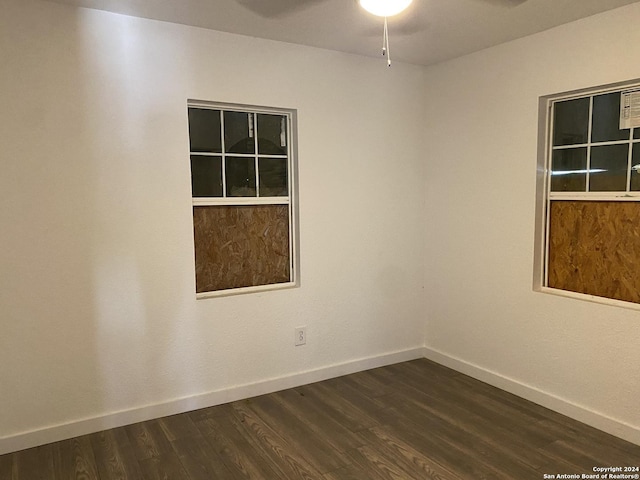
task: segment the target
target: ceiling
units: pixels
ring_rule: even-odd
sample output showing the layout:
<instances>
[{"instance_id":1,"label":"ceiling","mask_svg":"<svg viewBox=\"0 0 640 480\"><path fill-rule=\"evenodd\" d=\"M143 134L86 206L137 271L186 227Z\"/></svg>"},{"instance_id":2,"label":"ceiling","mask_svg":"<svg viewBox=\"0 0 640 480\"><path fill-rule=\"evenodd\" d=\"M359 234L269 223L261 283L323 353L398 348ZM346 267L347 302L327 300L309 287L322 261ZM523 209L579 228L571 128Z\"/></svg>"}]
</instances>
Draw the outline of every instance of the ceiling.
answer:
<instances>
[{"instance_id":1,"label":"ceiling","mask_svg":"<svg viewBox=\"0 0 640 480\"><path fill-rule=\"evenodd\" d=\"M382 19L363 11L355 0L52 0L62 3L245 35L370 56L380 56L382 43ZM638 1L634 0L415 0L408 10L389 20L390 49L392 60L416 64L429 65L466 54Z\"/></svg>"}]
</instances>

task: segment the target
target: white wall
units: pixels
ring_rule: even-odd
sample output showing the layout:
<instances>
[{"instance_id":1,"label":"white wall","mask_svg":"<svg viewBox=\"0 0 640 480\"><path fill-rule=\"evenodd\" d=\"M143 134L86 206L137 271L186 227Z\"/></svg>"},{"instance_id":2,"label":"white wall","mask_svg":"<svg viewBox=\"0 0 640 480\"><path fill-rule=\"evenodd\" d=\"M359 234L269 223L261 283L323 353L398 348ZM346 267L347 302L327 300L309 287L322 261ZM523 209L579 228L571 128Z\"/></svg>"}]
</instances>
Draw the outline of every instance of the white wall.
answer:
<instances>
[{"instance_id":1,"label":"white wall","mask_svg":"<svg viewBox=\"0 0 640 480\"><path fill-rule=\"evenodd\" d=\"M538 96L638 78L640 74L640 29L629 27L640 23L640 3L635 4L429 68L426 81L428 113L426 173L427 210L426 271L427 312L426 343L431 356L480 376L640 443L640 312L539 293L532 291L538 108Z\"/></svg>"},{"instance_id":2,"label":"white wall","mask_svg":"<svg viewBox=\"0 0 640 480\"><path fill-rule=\"evenodd\" d=\"M110 424L90 420L133 409L130 421L139 419L145 406L170 403L169 411L206 402L207 394L341 364L363 366L396 352L413 356L424 340L423 297L425 193L423 187L424 69L400 64L389 70L383 61L30 0L0 0L0 148L1 154L0 205L0 453ZM299 109L299 145L301 288L195 301L186 103L188 98ZM294 326L307 325L308 345L294 349ZM204 394L197 403L171 401Z\"/></svg>"}]
</instances>

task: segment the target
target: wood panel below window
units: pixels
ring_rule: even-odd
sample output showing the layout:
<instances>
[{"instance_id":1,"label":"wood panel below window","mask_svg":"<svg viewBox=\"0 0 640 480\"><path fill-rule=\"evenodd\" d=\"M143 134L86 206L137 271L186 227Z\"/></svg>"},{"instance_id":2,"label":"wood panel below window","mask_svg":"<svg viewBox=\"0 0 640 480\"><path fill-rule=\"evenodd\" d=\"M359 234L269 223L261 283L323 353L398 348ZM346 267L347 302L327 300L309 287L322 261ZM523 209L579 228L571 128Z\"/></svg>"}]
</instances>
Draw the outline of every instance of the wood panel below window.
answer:
<instances>
[{"instance_id":1,"label":"wood panel below window","mask_svg":"<svg viewBox=\"0 0 640 480\"><path fill-rule=\"evenodd\" d=\"M552 201L550 206L548 287L630 302L640 303L640 276L638 272L640 265L640 202L628 201Z\"/></svg>"},{"instance_id":2,"label":"wood panel below window","mask_svg":"<svg viewBox=\"0 0 640 480\"><path fill-rule=\"evenodd\" d=\"M290 281L289 214L289 205L253 205L249 206L198 206L193 208L195 252L196 287L197 293L216 291L235 288L285 283Z\"/></svg>"}]
</instances>

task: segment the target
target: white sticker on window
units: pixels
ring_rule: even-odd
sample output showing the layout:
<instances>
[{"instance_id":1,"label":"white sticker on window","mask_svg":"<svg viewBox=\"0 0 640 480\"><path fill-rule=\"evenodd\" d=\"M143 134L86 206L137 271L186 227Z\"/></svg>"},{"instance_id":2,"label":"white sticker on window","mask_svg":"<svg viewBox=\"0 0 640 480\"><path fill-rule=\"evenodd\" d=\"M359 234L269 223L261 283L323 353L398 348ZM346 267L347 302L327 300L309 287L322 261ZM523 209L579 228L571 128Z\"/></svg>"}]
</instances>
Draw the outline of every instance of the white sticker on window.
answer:
<instances>
[{"instance_id":1,"label":"white sticker on window","mask_svg":"<svg viewBox=\"0 0 640 480\"><path fill-rule=\"evenodd\" d=\"M632 92L621 92L620 113L620 129L627 129L636 127L640 127L640 91L636 91Z\"/></svg>"},{"instance_id":2,"label":"white sticker on window","mask_svg":"<svg viewBox=\"0 0 640 480\"><path fill-rule=\"evenodd\" d=\"M254 134L254 127L253 118L254 118L252 113L248 113L248 136L249 138L253 138Z\"/></svg>"}]
</instances>

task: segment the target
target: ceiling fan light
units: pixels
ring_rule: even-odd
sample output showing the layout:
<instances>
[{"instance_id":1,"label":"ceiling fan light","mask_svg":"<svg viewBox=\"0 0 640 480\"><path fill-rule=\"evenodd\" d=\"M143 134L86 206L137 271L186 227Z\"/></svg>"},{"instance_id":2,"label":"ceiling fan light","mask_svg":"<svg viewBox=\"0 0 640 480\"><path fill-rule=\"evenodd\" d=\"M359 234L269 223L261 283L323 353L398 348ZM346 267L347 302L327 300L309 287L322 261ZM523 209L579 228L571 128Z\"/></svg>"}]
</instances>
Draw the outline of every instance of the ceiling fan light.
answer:
<instances>
[{"instance_id":1,"label":"ceiling fan light","mask_svg":"<svg viewBox=\"0 0 640 480\"><path fill-rule=\"evenodd\" d=\"M372 14L383 17L389 17L398 14L406 9L411 4L413 0L359 0L360 6Z\"/></svg>"}]
</instances>

